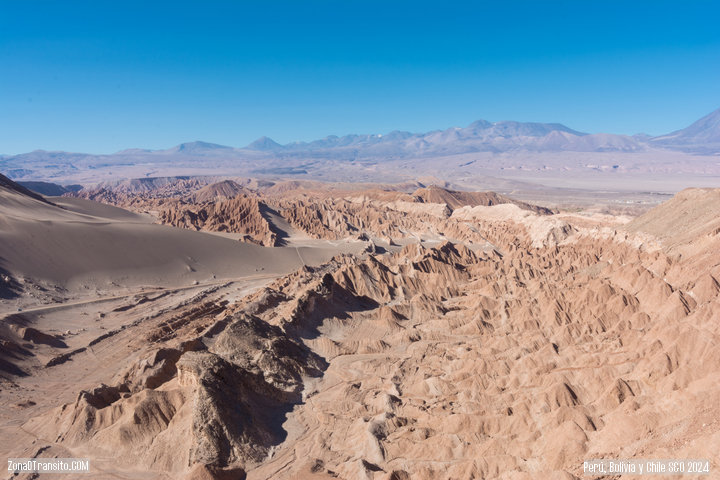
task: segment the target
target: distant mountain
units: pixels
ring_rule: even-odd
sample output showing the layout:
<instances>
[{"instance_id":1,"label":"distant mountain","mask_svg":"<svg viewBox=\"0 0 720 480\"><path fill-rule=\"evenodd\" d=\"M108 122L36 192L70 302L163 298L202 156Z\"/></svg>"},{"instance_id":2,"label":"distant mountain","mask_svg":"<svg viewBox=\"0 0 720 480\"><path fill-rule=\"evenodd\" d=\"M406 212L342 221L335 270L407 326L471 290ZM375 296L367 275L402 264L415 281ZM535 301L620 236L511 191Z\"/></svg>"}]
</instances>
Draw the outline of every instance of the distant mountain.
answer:
<instances>
[{"instance_id":1,"label":"distant mountain","mask_svg":"<svg viewBox=\"0 0 720 480\"><path fill-rule=\"evenodd\" d=\"M150 149L132 148L128 148L130 149L126 149L116 152L115 155L131 155L146 154L151 153L154 151Z\"/></svg>"},{"instance_id":2,"label":"distant mountain","mask_svg":"<svg viewBox=\"0 0 720 480\"><path fill-rule=\"evenodd\" d=\"M565 132L555 131L543 137L537 141L537 146L539 151L565 151L588 152L637 152L646 150L645 143L633 137L611 134L587 134L580 136L573 135Z\"/></svg>"},{"instance_id":3,"label":"distant mountain","mask_svg":"<svg viewBox=\"0 0 720 480\"><path fill-rule=\"evenodd\" d=\"M210 153L215 153L218 151L231 151L235 149L233 147L199 141L195 141L193 142L183 143L172 148L162 152L171 153L196 154L200 155Z\"/></svg>"},{"instance_id":4,"label":"distant mountain","mask_svg":"<svg viewBox=\"0 0 720 480\"><path fill-rule=\"evenodd\" d=\"M542 137L554 132L564 132L576 136L582 136L588 134L576 131L558 123L543 123L506 121L491 123L482 120L473 123L462 131L473 137L484 137L482 138L497 137L509 138L516 137Z\"/></svg>"},{"instance_id":5,"label":"distant mountain","mask_svg":"<svg viewBox=\"0 0 720 480\"><path fill-rule=\"evenodd\" d=\"M455 144L459 153L470 151L494 150L503 146L508 147L520 147L532 142L527 139L543 137L553 132L563 132L575 136L587 135L560 124L526 123L509 121L492 123L480 119L465 128L457 127L425 133L414 133L402 131L393 131L386 135L378 134L331 136L311 142L297 142L283 146L287 151L313 151L331 149L343 149L372 148L378 152L395 150L395 153L426 154L439 150L446 150L449 145Z\"/></svg>"},{"instance_id":6,"label":"distant mountain","mask_svg":"<svg viewBox=\"0 0 720 480\"><path fill-rule=\"evenodd\" d=\"M284 147L267 136L264 136L259 138L245 147L247 149L252 150L267 151L271 151L278 150Z\"/></svg>"},{"instance_id":7,"label":"distant mountain","mask_svg":"<svg viewBox=\"0 0 720 480\"><path fill-rule=\"evenodd\" d=\"M693 150L705 150L720 151L720 108L709 114L683 129L664 135L652 138L651 142L658 145L674 147L682 147Z\"/></svg>"},{"instance_id":8,"label":"distant mountain","mask_svg":"<svg viewBox=\"0 0 720 480\"><path fill-rule=\"evenodd\" d=\"M129 149L106 155L39 150L14 156L0 156L0 170L15 180L47 180L53 182L83 182L164 175L231 174L240 175L313 175L330 167L341 176L349 164L364 165L383 165L411 160L416 167L420 161L445 163L453 155L467 156L454 164L464 167L475 164L474 154L503 155L502 162L484 163L490 168L500 167L523 168L538 164L540 168L564 168L572 164L573 168L637 168L631 159L604 159L599 164L590 159L583 164L571 156L553 157L560 152L630 154L661 151L701 154L714 154L720 152L720 109L684 129L657 138L641 134L631 136L602 133L591 134L575 130L559 123L546 123L507 121L493 122L478 120L464 127L454 127L422 133L395 131L384 134L353 134L341 136L334 135L308 142L294 142L282 145L268 137L262 137L241 148L199 141L185 143L163 150ZM362 175L380 175L379 169L368 169ZM538 159L540 154L549 155L545 160ZM690 162L682 168L694 168Z\"/></svg>"}]
</instances>

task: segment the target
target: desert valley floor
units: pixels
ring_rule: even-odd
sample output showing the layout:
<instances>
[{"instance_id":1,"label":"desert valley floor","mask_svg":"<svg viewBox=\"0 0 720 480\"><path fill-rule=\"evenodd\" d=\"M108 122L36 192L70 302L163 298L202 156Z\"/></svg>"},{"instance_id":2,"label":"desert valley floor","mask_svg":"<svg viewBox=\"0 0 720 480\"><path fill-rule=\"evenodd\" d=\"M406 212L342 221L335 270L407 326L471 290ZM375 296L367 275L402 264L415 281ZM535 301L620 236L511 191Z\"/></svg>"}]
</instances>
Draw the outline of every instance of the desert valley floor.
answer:
<instances>
[{"instance_id":1,"label":"desert valley floor","mask_svg":"<svg viewBox=\"0 0 720 480\"><path fill-rule=\"evenodd\" d=\"M653 208L637 211L577 209L554 210L490 192L463 192L433 185L327 185L317 182L207 181L189 176L152 183L128 182L62 197L44 197L0 176L0 452L5 457L91 458L93 479L536 479L609 478L583 475L582 460L597 458L708 458L717 479L720 466L720 189L686 189Z\"/></svg>"}]
</instances>

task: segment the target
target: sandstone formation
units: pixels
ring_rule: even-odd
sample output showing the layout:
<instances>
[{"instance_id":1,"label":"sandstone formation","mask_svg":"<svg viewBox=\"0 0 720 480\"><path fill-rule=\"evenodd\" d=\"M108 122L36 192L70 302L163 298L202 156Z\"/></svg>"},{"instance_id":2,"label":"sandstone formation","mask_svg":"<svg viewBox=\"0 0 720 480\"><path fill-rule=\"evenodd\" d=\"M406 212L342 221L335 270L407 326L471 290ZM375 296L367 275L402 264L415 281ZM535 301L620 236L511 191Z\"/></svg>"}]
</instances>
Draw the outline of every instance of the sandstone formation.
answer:
<instances>
[{"instance_id":1,"label":"sandstone formation","mask_svg":"<svg viewBox=\"0 0 720 480\"><path fill-rule=\"evenodd\" d=\"M78 196L142 212L152 212L161 223L197 230L244 234L243 240L274 247L278 241L267 212L273 209L296 229L314 238L335 240L365 234L387 239L411 237L420 232L430 235L441 235L436 227L437 219L448 218L456 208L513 204L524 210L546 215L553 213L549 209L522 202L491 192L463 192L435 186L417 188L416 184L383 189L355 190L322 188L320 182L281 182L277 184L263 184L248 180L244 184L257 186L257 190L252 190L232 180L227 180L200 187L199 179L189 180L182 179L163 184L155 190L121 184L115 187L81 191ZM404 193L401 188L416 188L411 193Z\"/></svg>"},{"instance_id":2,"label":"sandstone formation","mask_svg":"<svg viewBox=\"0 0 720 480\"><path fill-rule=\"evenodd\" d=\"M226 180L208 185L191 194L190 198L196 203L207 203L226 199L230 199L239 195L252 195L253 191L243 186L232 180Z\"/></svg>"},{"instance_id":3,"label":"sandstone formation","mask_svg":"<svg viewBox=\"0 0 720 480\"><path fill-rule=\"evenodd\" d=\"M449 217L455 208L507 204L516 204L519 208L543 214L552 213L548 209L513 200L493 192L460 192L438 187L423 187L409 194L396 191L376 190L357 192L304 192L300 195L286 195L282 197L273 197L268 200L291 224L314 237L336 239L365 232L376 237L397 238L410 237L419 233L443 236L437 227L438 221Z\"/></svg>"},{"instance_id":4,"label":"sandstone formation","mask_svg":"<svg viewBox=\"0 0 720 480\"><path fill-rule=\"evenodd\" d=\"M455 191L435 186L418 189L413 193L413 197L425 203L443 203L452 209L468 206L472 207L477 206L491 206L503 204L514 204L519 206L520 208L542 214L548 214L552 213L549 209L529 204L525 202L520 202L503 195L500 195L494 192L475 192Z\"/></svg>"},{"instance_id":5,"label":"sandstone formation","mask_svg":"<svg viewBox=\"0 0 720 480\"><path fill-rule=\"evenodd\" d=\"M79 330L58 334L43 330L31 312L14 314L4 335L3 360L18 370L4 372L25 393L23 379L47 375L73 379L86 361L103 366L62 402L28 406L27 399L12 400L27 412L22 427L3 427L20 439L8 453L33 455L36 451L104 459L98 479L140 471L149 478L346 479L584 478L581 461L591 458L708 458L716 474L720 465L720 324L720 271L717 190L689 190L633 221L599 215L555 214L489 194L471 194L433 188L413 192L291 190L264 196L262 192L213 200L167 199L161 221L184 228L242 232L266 239L281 219L332 246L359 237L370 246L365 253L339 253L329 261L307 262L295 272L258 279L251 275L194 286L186 294L176 289L108 300L113 307L97 322L120 325L85 343ZM51 359L41 367L34 358L43 353Z\"/></svg>"},{"instance_id":6,"label":"sandstone formation","mask_svg":"<svg viewBox=\"0 0 720 480\"><path fill-rule=\"evenodd\" d=\"M200 230L243 234L243 240L267 246L275 246L277 242L277 235L271 230L271 226L263 216L261 210L266 207L255 198L242 195L228 199L191 204L180 201L168 202L164 203L158 215L159 220L163 223L178 227ZM199 192L201 199L208 194L207 190Z\"/></svg>"}]
</instances>

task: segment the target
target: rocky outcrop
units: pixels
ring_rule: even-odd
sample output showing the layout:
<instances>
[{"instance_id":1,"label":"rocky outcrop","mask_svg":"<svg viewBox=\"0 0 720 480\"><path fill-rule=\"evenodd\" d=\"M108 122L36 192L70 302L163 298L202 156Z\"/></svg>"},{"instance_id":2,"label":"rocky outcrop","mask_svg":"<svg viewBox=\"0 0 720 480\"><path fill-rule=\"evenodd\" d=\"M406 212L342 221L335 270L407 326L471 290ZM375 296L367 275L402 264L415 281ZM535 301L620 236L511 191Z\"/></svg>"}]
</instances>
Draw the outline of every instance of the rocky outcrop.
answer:
<instances>
[{"instance_id":1,"label":"rocky outcrop","mask_svg":"<svg viewBox=\"0 0 720 480\"><path fill-rule=\"evenodd\" d=\"M232 180L224 180L207 186L206 186L191 194L189 197L194 203L206 203L230 199L240 195L253 196L254 194L251 190L243 186Z\"/></svg>"},{"instance_id":2,"label":"rocky outcrop","mask_svg":"<svg viewBox=\"0 0 720 480\"><path fill-rule=\"evenodd\" d=\"M183 342L179 348L162 347L121 374L117 385L101 385L94 389L80 392L75 402L58 408L29 422L26 427L69 447L87 448L95 454L109 454L138 462L137 467L153 470L159 469L194 476L199 464L207 478L222 478L228 471L241 472L266 458L269 451L285 439L286 433L281 427L284 416L300 401L303 379L319 376L327 364L305 346L284 333L281 328L239 311L229 317L226 311L220 315L225 326L221 333L210 330L204 340L212 345L208 349L202 338Z\"/></svg>"},{"instance_id":3,"label":"rocky outcrop","mask_svg":"<svg viewBox=\"0 0 720 480\"><path fill-rule=\"evenodd\" d=\"M417 190L411 195L395 191L334 192L317 195L303 191L300 195L289 194L267 198L268 202L295 227L316 238L339 239L364 233L383 238L404 238L422 234L442 237L444 230L439 221L446 219L457 209L480 206L513 205L527 214L550 215L551 211L545 208L519 202L493 192L461 192L438 187L425 187Z\"/></svg>"},{"instance_id":4,"label":"rocky outcrop","mask_svg":"<svg viewBox=\"0 0 720 480\"><path fill-rule=\"evenodd\" d=\"M130 363L114 383L79 393L77 400L24 424L25 430L69 448L134 461L133 466L179 478L377 478L392 479L511 478L582 478L582 461L589 458L716 458L718 445L720 392L717 380L720 369L720 288L716 248L702 239L690 256L678 255L678 243L660 249L664 240L649 230L639 232L569 216L541 215L513 204L464 206L386 199L379 203L369 198L307 198L292 205L288 199L273 200L284 217L319 236L356 234L418 235L433 231L437 236L431 246L418 241L381 253L339 255L319 267L303 267L227 304L201 300L168 318L147 337L151 351ZM683 229L697 230L701 238L715 233L690 221ZM710 216L694 215L705 222Z\"/></svg>"},{"instance_id":5,"label":"rocky outcrop","mask_svg":"<svg viewBox=\"0 0 720 480\"><path fill-rule=\"evenodd\" d=\"M432 203L445 204L452 210L463 207L488 206L507 204L512 204L516 205L522 209L543 215L549 215L553 213L550 209L515 200L506 196L498 194L494 192L479 192L457 191L435 186L431 186L418 189L411 195L416 199L425 203Z\"/></svg>"},{"instance_id":6,"label":"rocky outcrop","mask_svg":"<svg viewBox=\"0 0 720 480\"><path fill-rule=\"evenodd\" d=\"M266 246L275 246L277 241L277 234L271 230L271 226L261 213L261 204L257 199L243 195L229 199L216 202L197 204L188 204L181 201L166 203L159 212L158 218L163 223L178 227L199 230L243 234L242 240Z\"/></svg>"}]
</instances>

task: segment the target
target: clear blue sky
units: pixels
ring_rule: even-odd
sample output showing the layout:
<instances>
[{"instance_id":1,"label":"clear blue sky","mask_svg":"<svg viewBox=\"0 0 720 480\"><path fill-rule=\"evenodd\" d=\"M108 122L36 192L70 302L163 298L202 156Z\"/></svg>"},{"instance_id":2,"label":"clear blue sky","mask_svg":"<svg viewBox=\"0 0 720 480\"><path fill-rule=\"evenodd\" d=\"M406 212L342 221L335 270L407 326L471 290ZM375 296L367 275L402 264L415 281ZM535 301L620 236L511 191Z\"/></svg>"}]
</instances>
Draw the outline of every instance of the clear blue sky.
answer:
<instances>
[{"instance_id":1,"label":"clear blue sky","mask_svg":"<svg viewBox=\"0 0 720 480\"><path fill-rule=\"evenodd\" d=\"M131 147L166 148L184 141L201 140L240 147L265 134L282 143L350 133L384 133L395 129L421 131L464 125L478 119L560 122L580 131L659 134L683 127L720 106L720 3L716 1L474 1L262 1L204 2L64 1L0 0L0 153L18 153L40 148L105 153Z\"/></svg>"}]
</instances>

